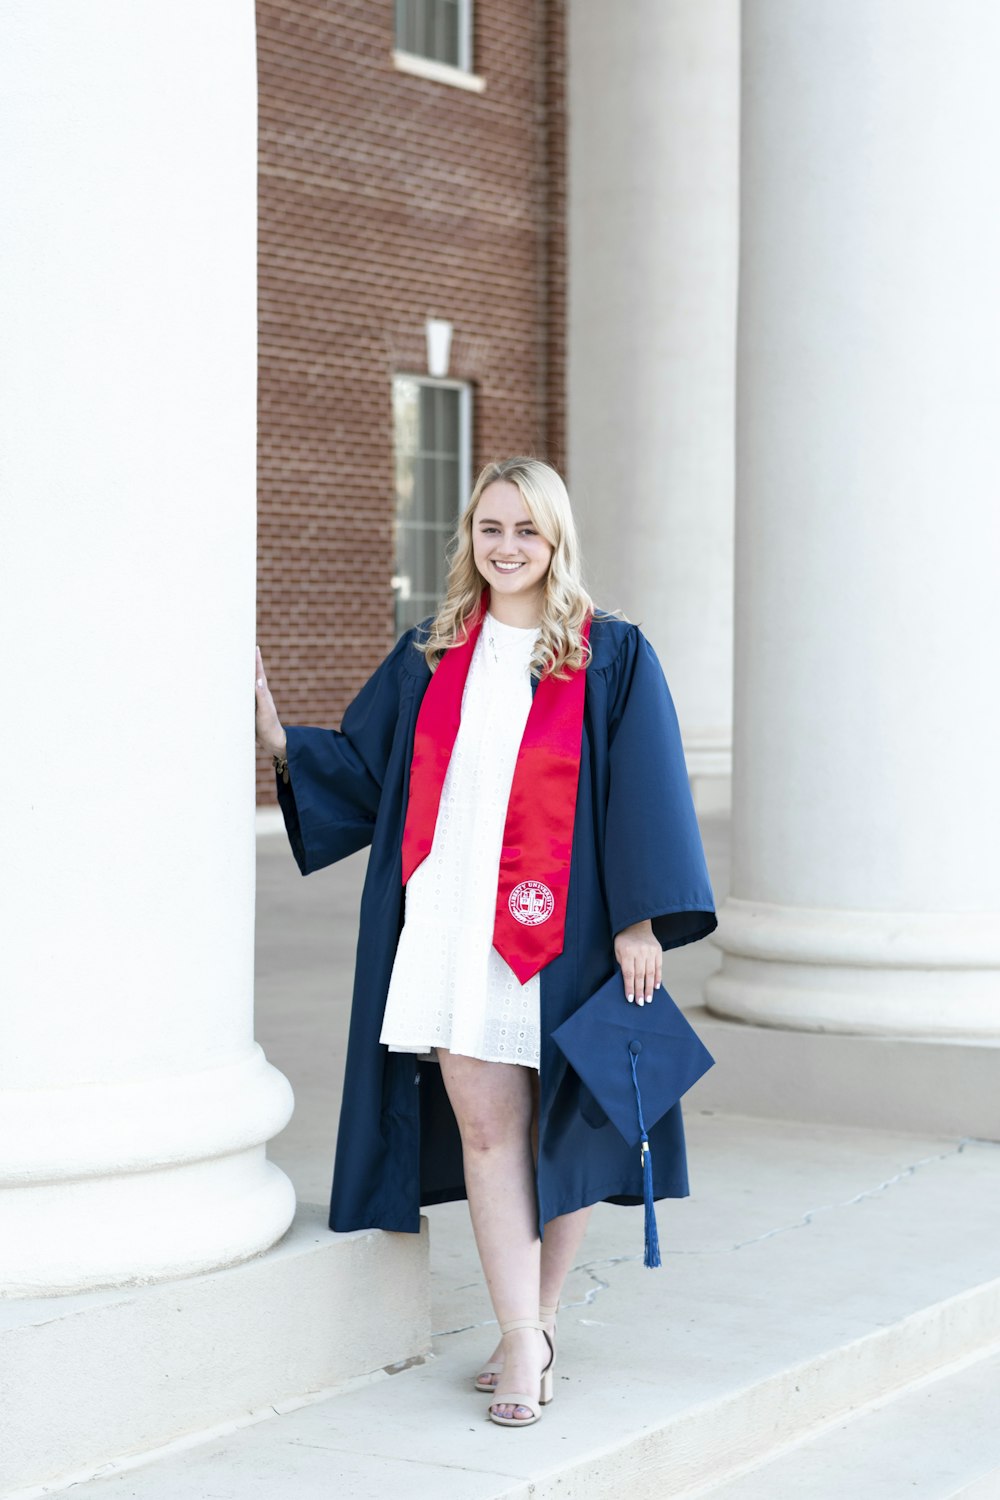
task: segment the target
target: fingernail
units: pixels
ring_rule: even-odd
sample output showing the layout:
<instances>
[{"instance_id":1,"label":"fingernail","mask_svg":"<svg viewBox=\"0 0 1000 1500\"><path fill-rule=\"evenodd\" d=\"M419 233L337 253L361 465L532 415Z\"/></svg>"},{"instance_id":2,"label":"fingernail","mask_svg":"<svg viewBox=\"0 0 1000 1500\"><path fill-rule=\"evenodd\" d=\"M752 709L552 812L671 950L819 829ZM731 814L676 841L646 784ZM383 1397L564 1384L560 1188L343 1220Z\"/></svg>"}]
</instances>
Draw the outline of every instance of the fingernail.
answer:
<instances>
[{"instance_id":1,"label":"fingernail","mask_svg":"<svg viewBox=\"0 0 1000 1500\"><path fill-rule=\"evenodd\" d=\"M627 1000L631 1003L633 1002L634 998L633 994L628 994L627 996Z\"/></svg>"}]
</instances>

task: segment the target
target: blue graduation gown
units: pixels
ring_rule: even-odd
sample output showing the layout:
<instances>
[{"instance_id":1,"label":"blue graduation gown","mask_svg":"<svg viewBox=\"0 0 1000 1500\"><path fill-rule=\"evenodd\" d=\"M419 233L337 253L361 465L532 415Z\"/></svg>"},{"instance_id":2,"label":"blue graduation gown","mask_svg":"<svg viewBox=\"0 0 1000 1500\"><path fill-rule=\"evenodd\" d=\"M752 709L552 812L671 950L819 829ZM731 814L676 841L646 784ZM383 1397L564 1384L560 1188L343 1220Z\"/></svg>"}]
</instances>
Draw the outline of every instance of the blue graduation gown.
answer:
<instances>
[{"instance_id":1,"label":"blue graduation gown","mask_svg":"<svg viewBox=\"0 0 1000 1500\"><path fill-rule=\"evenodd\" d=\"M608 1122L550 1037L559 1024L615 971L614 934L646 917L666 950L705 937L717 927L714 900L690 790L675 710L659 661L637 625L596 614L591 629L592 660L586 671L584 722L563 952L540 971L541 1056L537 1190L540 1233L550 1219L601 1200L633 1205L644 1201L640 1157ZM396 947L404 919L401 850L416 718L431 674L413 639L427 640L429 618L405 632L344 712L341 730L286 725L289 782L277 777L277 792L292 850L303 876L371 845L361 904L355 980L329 1222L336 1232L369 1228L418 1233L420 1206L465 1198L460 1138L437 1064L413 1054L389 1052L378 1040ZM656 1198L686 1196L689 1189L681 1110L678 1103L650 1131Z\"/></svg>"}]
</instances>

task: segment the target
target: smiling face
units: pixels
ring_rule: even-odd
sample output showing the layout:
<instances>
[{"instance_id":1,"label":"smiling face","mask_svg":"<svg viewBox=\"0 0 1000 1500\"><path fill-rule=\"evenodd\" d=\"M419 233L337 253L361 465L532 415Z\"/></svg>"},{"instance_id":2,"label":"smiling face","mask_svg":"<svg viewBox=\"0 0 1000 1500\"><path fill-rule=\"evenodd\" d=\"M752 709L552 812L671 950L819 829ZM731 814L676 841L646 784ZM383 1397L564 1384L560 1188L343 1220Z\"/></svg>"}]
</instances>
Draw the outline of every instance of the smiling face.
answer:
<instances>
[{"instance_id":1,"label":"smiling face","mask_svg":"<svg viewBox=\"0 0 1000 1500\"><path fill-rule=\"evenodd\" d=\"M478 500L472 522L473 555L479 574L490 584L492 600L507 599L539 603L544 595L545 579L554 549L538 531L517 486L509 480L496 480L485 487Z\"/></svg>"}]
</instances>

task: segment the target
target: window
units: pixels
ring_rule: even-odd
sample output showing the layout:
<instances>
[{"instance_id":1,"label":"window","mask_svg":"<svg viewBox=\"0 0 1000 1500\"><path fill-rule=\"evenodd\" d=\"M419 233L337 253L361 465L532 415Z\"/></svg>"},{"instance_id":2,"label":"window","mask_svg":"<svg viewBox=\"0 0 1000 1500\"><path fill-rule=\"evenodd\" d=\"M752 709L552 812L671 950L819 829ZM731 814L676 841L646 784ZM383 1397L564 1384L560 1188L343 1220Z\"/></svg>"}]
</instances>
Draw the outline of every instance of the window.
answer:
<instances>
[{"instance_id":1,"label":"window","mask_svg":"<svg viewBox=\"0 0 1000 1500\"><path fill-rule=\"evenodd\" d=\"M396 573L393 579L397 635L435 611L444 591L447 570L446 549L471 488L470 462L471 390L466 383L402 375L394 377L393 407L396 486Z\"/></svg>"},{"instance_id":2,"label":"window","mask_svg":"<svg viewBox=\"0 0 1000 1500\"><path fill-rule=\"evenodd\" d=\"M471 70L471 0L395 0L395 47L403 52L466 71Z\"/></svg>"}]
</instances>

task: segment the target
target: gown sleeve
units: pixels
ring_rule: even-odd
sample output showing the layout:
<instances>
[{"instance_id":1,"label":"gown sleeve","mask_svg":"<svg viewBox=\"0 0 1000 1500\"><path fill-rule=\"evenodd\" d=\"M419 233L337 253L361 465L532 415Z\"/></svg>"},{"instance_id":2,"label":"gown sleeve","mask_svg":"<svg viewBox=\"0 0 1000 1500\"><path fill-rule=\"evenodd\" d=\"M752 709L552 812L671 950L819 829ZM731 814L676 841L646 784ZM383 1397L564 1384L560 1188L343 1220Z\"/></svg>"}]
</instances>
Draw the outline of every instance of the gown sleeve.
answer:
<instances>
[{"instance_id":1,"label":"gown sleeve","mask_svg":"<svg viewBox=\"0 0 1000 1500\"><path fill-rule=\"evenodd\" d=\"M658 657L638 627L632 627L624 641L617 664L620 674L609 715L609 787L605 848L605 879L612 933L649 917L660 946L668 950L708 936L717 926L715 902L694 807L675 708Z\"/></svg>"},{"instance_id":2,"label":"gown sleeve","mask_svg":"<svg viewBox=\"0 0 1000 1500\"><path fill-rule=\"evenodd\" d=\"M369 845L373 838L383 782L398 719L401 658L415 636L413 629L407 630L347 707L339 730L297 725L286 725L288 782L276 774L277 793L293 855L303 876L319 870Z\"/></svg>"}]
</instances>

